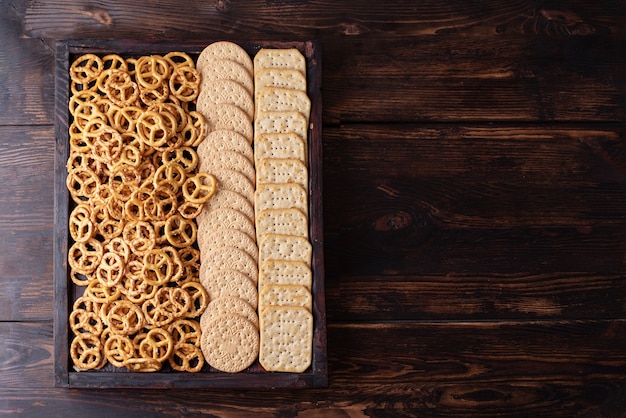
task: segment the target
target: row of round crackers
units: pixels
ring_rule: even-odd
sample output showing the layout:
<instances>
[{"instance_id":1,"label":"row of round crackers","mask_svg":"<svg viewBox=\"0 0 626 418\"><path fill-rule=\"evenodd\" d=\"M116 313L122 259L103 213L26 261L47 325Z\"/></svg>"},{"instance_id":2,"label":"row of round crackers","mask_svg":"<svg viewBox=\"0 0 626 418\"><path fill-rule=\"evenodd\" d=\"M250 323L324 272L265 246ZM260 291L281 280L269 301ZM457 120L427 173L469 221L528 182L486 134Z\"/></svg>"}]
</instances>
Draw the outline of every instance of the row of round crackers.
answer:
<instances>
[{"instance_id":1,"label":"row of round crackers","mask_svg":"<svg viewBox=\"0 0 626 418\"><path fill-rule=\"evenodd\" d=\"M259 321L257 313L258 249L256 241L254 203L256 176L254 156L252 145L254 108L253 99L254 89L253 64L247 52L237 45L229 42L216 42L206 47L200 55L196 66L202 77L196 109L206 118L208 134L197 150L200 168L216 176L218 184L217 192L206 204L197 220L198 226L198 244L201 254L200 281L207 291L211 300L200 321L202 334L201 347L207 363L218 370L226 372L239 372L249 367L258 357L260 339L258 327Z\"/></svg>"},{"instance_id":2,"label":"row of round crackers","mask_svg":"<svg viewBox=\"0 0 626 418\"><path fill-rule=\"evenodd\" d=\"M307 140L309 114L311 105L306 92L306 63L301 53L295 49L261 49L254 58L255 95L254 150L256 173L255 212L256 237L259 249L258 309L260 320L260 339L259 362L267 371L290 372L304 372L311 364L313 327L311 286L312 280L311 264L312 248L309 240Z\"/></svg>"}]
</instances>

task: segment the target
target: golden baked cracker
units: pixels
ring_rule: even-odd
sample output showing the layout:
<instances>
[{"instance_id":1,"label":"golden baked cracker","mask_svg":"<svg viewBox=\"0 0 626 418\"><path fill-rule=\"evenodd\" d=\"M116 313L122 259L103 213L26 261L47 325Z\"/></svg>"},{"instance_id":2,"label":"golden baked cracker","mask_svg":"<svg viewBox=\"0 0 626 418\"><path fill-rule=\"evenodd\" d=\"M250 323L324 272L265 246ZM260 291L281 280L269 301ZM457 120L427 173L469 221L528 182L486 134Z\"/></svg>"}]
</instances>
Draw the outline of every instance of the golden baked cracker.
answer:
<instances>
[{"instance_id":1,"label":"golden baked cracker","mask_svg":"<svg viewBox=\"0 0 626 418\"><path fill-rule=\"evenodd\" d=\"M207 125L207 131L210 132L217 130L224 129L232 130L242 135L248 139L250 144L253 139L253 130L252 121L244 111L235 105L227 104L210 104L197 111L204 117ZM296 126L297 122L293 121L293 125Z\"/></svg>"},{"instance_id":2,"label":"golden baked cracker","mask_svg":"<svg viewBox=\"0 0 626 418\"><path fill-rule=\"evenodd\" d=\"M223 297L236 297L245 300L251 307L256 309L258 302L257 286L244 274L236 270L228 269L218 271L209 277L205 277L201 283L208 293L210 300L214 300ZM267 300L272 300L273 295L269 295ZM284 291L286 297L288 291Z\"/></svg>"},{"instance_id":3,"label":"golden baked cracker","mask_svg":"<svg viewBox=\"0 0 626 418\"><path fill-rule=\"evenodd\" d=\"M279 260L300 261L304 262L310 267L311 263L312 249L311 243L305 238L297 236L273 234L269 234L264 236L258 244L259 250L259 256L258 261L260 266L267 260Z\"/></svg>"},{"instance_id":4,"label":"golden baked cracker","mask_svg":"<svg viewBox=\"0 0 626 418\"><path fill-rule=\"evenodd\" d=\"M218 191L222 189L231 190L236 192L242 195L252 203L254 203L255 186L245 175L237 171L228 169L214 169L211 174L218 180Z\"/></svg>"},{"instance_id":5,"label":"golden baked cracker","mask_svg":"<svg viewBox=\"0 0 626 418\"><path fill-rule=\"evenodd\" d=\"M253 62L249 55L242 47L235 43L227 41L218 41L212 43L205 47L198 57L196 66L197 70L201 72L207 64L213 61L226 59L234 61L241 65L251 74L253 74L254 70Z\"/></svg>"},{"instance_id":6,"label":"golden baked cracker","mask_svg":"<svg viewBox=\"0 0 626 418\"><path fill-rule=\"evenodd\" d=\"M300 185L306 190L308 190L308 171L306 166L301 160L295 159L270 158L261 160L259 164L256 168L257 183L262 184L273 183L271 184L290 183L295 183Z\"/></svg>"},{"instance_id":7,"label":"golden baked cracker","mask_svg":"<svg viewBox=\"0 0 626 418\"><path fill-rule=\"evenodd\" d=\"M200 84L199 94L196 100L196 108L201 109L208 105L215 104L232 104L244 110L251 120L254 116L254 101L251 94L242 84L232 80L224 79L219 79L215 80L206 80Z\"/></svg>"},{"instance_id":8,"label":"golden baked cracker","mask_svg":"<svg viewBox=\"0 0 626 418\"><path fill-rule=\"evenodd\" d=\"M238 230L244 233L254 240L256 236L254 224L246 215L236 209L226 208L218 208L207 212L203 211L196 219L198 226L198 233L204 236L218 229L233 229Z\"/></svg>"},{"instance_id":9,"label":"golden baked cracker","mask_svg":"<svg viewBox=\"0 0 626 418\"><path fill-rule=\"evenodd\" d=\"M201 316L200 321L200 326L203 331L207 329L207 324L215 318L225 314L237 314L242 316L249 320L258 329L259 323L258 316L255 309L244 300L240 298L231 296L222 296L211 301Z\"/></svg>"},{"instance_id":10,"label":"golden baked cracker","mask_svg":"<svg viewBox=\"0 0 626 418\"><path fill-rule=\"evenodd\" d=\"M198 154L198 171L201 172L212 173L214 170L223 169L235 170L245 175L251 182L255 183L256 179L256 174L254 166L244 155L236 151L226 150L219 150L208 145L201 148L203 149Z\"/></svg>"},{"instance_id":11,"label":"golden baked cracker","mask_svg":"<svg viewBox=\"0 0 626 418\"><path fill-rule=\"evenodd\" d=\"M223 60L214 60L204 66L200 72L202 79L199 89L201 91L206 88L204 84L217 80L230 80L238 83L242 85L250 95L254 94L254 90L253 86L254 80L252 75L240 64L231 60L225 59Z\"/></svg>"},{"instance_id":12,"label":"golden baked cracker","mask_svg":"<svg viewBox=\"0 0 626 418\"><path fill-rule=\"evenodd\" d=\"M259 361L265 370L269 371L302 373L310 366L312 357L313 325L313 316L306 308L300 307L278 306L270 306L260 313L260 338Z\"/></svg>"},{"instance_id":13,"label":"golden baked cracker","mask_svg":"<svg viewBox=\"0 0 626 418\"><path fill-rule=\"evenodd\" d=\"M286 88L306 92L307 88L307 81L305 76L297 70L289 69L262 69L261 71L255 72L254 78L255 96L265 87L271 87Z\"/></svg>"},{"instance_id":14,"label":"golden baked cracker","mask_svg":"<svg viewBox=\"0 0 626 418\"><path fill-rule=\"evenodd\" d=\"M259 112L290 111L296 111L303 114L308 121L310 116L311 102L305 91L284 88L270 87L263 87L257 93L255 99L257 105L256 108Z\"/></svg>"},{"instance_id":15,"label":"golden baked cracker","mask_svg":"<svg viewBox=\"0 0 626 418\"><path fill-rule=\"evenodd\" d=\"M259 346L259 336L257 328L248 320L238 314L225 314L211 320L203 331L201 339L201 348L207 363L216 369L225 372L233 373L242 371L249 367L257 358Z\"/></svg>"},{"instance_id":16,"label":"golden baked cracker","mask_svg":"<svg viewBox=\"0 0 626 418\"><path fill-rule=\"evenodd\" d=\"M300 210L306 215L308 215L308 204L307 191L301 185L293 183L285 183L281 184L258 184L254 195L255 205L255 218L261 210L267 209L296 208Z\"/></svg>"},{"instance_id":17,"label":"golden baked cracker","mask_svg":"<svg viewBox=\"0 0 626 418\"><path fill-rule=\"evenodd\" d=\"M255 241L249 235L242 231L237 229L221 227L215 229L199 228L197 239L198 246L202 254L208 252L213 248L226 247L233 247L244 251L257 262L258 258L258 247Z\"/></svg>"},{"instance_id":18,"label":"golden baked cracker","mask_svg":"<svg viewBox=\"0 0 626 418\"><path fill-rule=\"evenodd\" d=\"M257 112L255 121L254 122L254 136L257 137L258 135L270 133L287 133L292 132L298 134L307 144L308 132L308 123L306 117L299 112L295 111L287 111L285 112Z\"/></svg>"},{"instance_id":19,"label":"golden baked cracker","mask_svg":"<svg viewBox=\"0 0 626 418\"><path fill-rule=\"evenodd\" d=\"M310 311L312 308L312 296L310 292L306 287L301 285L281 284L270 284L260 288L258 295L258 308L259 312L263 312L268 306L298 306L303 307Z\"/></svg>"},{"instance_id":20,"label":"golden baked cracker","mask_svg":"<svg viewBox=\"0 0 626 418\"><path fill-rule=\"evenodd\" d=\"M244 196L234 191L225 189L218 189L218 191L204 204L202 212L198 217L203 217L202 213L207 213L214 209L223 208L228 208L237 210L245 215L249 218L251 222L254 222L255 217L253 204ZM200 231L198 231L198 236L200 235Z\"/></svg>"},{"instance_id":21,"label":"golden baked cracker","mask_svg":"<svg viewBox=\"0 0 626 418\"><path fill-rule=\"evenodd\" d=\"M254 57L253 61L254 71L258 71L262 69L276 68L281 69L292 69L297 70L306 76L306 62L305 58L299 50L295 48L276 49L264 48L258 51Z\"/></svg>"},{"instance_id":22,"label":"golden baked cracker","mask_svg":"<svg viewBox=\"0 0 626 418\"><path fill-rule=\"evenodd\" d=\"M201 283L220 271L229 269L236 270L246 275L252 281L256 284L258 279L258 271L257 262L249 255L244 251L234 247L220 247L211 250L205 253L201 253L200 279Z\"/></svg>"},{"instance_id":23,"label":"golden baked cracker","mask_svg":"<svg viewBox=\"0 0 626 418\"><path fill-rule=\"evenodd\" d=\"M306 145L302 138L292 132L286 133L263 134L256 136L254 147L254 154L255 164L258 165L261 160L267 158L293 158L301 160L304 164L308 166Z\"/></svg>"},{"instance_id":24,"label":"golden baked cracker","mask_svg":"<svg viewBox=\"0 0 626 418\"><path fill-rule=\"evenodd\" d=\"M254 152L251 144L244 136L232 130L215 130L206 135L204 140L198 145L198 151L200 151L202 147L213 147L219 150L230 150L239 152L245 156L252 162L254 162Z\"/></svg>"},{"instance_id":25,"label":"golden baked cracker","mask_svg":"<svg viewBox=\"0 0 626 418\"><path fill-rule=\"evenodd\" d=\"M266 260L259 268L258 287L261 288L268 285L275 284L284 284L301 285L310 290L312 283L312 270L305 262L299 261L275 260Z\"/></svg>"},{"instance_id":26,"label":"golden baked cracker","mask_svg":"<svg viewBox=\"0 0 626 418\"><path fill-rule=\"evenodd\" d=\"M255 226L256 226L257 239L268 234L273 234L294 235L308 238L308 218L302 211L296 208L287 208L283 209L265 209L260 211L256 220Z\"/></svg>"}]
</instances>

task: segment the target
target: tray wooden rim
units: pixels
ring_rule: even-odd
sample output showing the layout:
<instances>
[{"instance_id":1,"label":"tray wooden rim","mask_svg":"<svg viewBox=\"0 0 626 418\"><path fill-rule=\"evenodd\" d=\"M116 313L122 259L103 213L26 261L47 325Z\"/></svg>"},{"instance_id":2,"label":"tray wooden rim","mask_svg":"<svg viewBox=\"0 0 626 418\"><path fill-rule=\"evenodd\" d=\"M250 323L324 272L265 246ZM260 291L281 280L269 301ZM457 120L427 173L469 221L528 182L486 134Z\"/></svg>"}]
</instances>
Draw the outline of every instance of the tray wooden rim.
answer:
<instances>
[{"instance_id":1,"label":"tray wooden rim","mask_svg":"<svg viewBox=\"0 0 626 418\"><path fill-rule=\"evenodd\" d=\"M208 43L227 39L167 40L87 39L58 41L56 45L55 90L55 132L56 146L54 182L55 192L53 260L54 264L54 383L56 387L81 388L257 388L318 388L328 386L326 310L325 303L323 237L322 164L321 44L316 40L296 41L276 41L232 40L252 54L260 48L298 48L307 60L307 88L311 101L311 111L309 133L309 187L310 235L312 246L314 338L312 364L308 371L303 373L240 373L232 374L217 372L186 373L182 372L156 373L109 372L77 372L71 369L69 358L69 328L67 320L69 311L69 289L73 284L68 280L67 253L69 240L67 224L70 203L69 194L65 186L65 165L68 156L69 122L68 99L70 54L93 53L114 53L131 55L148 54L158 54L179 50L197 56Z\"/></svg>"}]
</instances>

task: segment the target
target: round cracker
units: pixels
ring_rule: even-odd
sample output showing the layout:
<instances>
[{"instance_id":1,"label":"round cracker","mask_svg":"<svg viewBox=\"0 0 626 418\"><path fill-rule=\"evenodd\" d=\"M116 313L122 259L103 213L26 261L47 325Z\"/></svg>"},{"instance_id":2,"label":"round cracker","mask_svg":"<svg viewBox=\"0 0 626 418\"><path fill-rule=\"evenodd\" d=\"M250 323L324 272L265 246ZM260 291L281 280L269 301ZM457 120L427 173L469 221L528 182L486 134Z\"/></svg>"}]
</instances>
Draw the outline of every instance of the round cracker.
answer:
<instances>
[{"instance_id":1,"label":"round cracker","mask_svg":"<svg viewBox=\"0 0 626 418\"><path fill-rule=\"evenodd\" d=\"M257 328L247 319L237 314L225 314L210 321L207 325L207 329L202 332L201 346L205 359L209 365L220 371L232 373L243 371L255 362L259 348L259 336Z\"/></svg>"},{"instance_id":2,"label":"round cracker","mask_svg":"<svg viewBox=\"0 0 626 418\"><path fill-rule=\"evenodd\" d=\"M223 59L221 60L213 60L203 67L200 72L202 76L202 81L199 88L200 92L204 89L203 84L216 80L230 80L238 83L242 85L250 95L254 95L254 80L252 75L240 64L235 61L227 59Z\"/></svg>"},{"instance_id":3,"label":"round cracker","mask_svg":"<svg viewBox=\"0 0 626 418\"><path fill-rule=\"evenodd\" d=\"M228 169L237 171L245 175L251 182L255 183L256 179L256 172L253 164L242 154L236 151L224 150L220 151L208 145L203 147L201 151L203 153L198 152L198 157L199 161L198 168L199 172L206 172L211 173L215 170L220 169Z\"/></svg>"},{"instance_id":4,"label":"round cracker","mask_svg":"<svg viewBox=\"0 0 626 418\"><path fill-rule=\"evenodd\" d=\"M201 265L199 275L201 282L223 270L231 269L236 270L246 275L252 281L256 284L258 279L258 271L257 262L244 251L234 247L222 247L213 249L201 255Z\"/></svg>"},{"instance_id":5,"label":"round cracker","mask_svg":"<svg viewBox=\"0 0 626 418\"><path fill-rule=\"evenodd\" d=\"M201 251L201 253L209 252L212 248L227 247L234 247L244 251L257 262L258 258L258 248L255 241L247 234L240 230L237 229L217 227L219 228L212 230L202 228L201 233L199 230L197 241Z\"/></svg>"},{"instance_id":6,"label":"round cracker","mask_svg":"<svg viewBox=\"0 0 626 418\"><path fill-rule=\"evenodd\" d=\"M253 140L253 130L252 121L244 111L235 105L229 104L211 104L197 110L204 116L209 132L216 130L225 129L232 130L242 135L248 139L251 144Z\"/></svg>"},{"instance_id":7,"label":"round cracker","mask_svg":"<svg viewBox=\"0 0 626 418\"><path fill-rule=\"evenodd\" d=\"M235 270L227 269L219 271L203 280L202 284L207 291L210 300L214 300L223 297L236 297L245 300L252 308L256 309L258 302L257 286L244 274Z\"/></svg>"},{"instance_id":8,"label":"round cracker","mask_svg":"<svg viewBox=\"0 0 626 418\"><path fill-rule=\"evenodd\" d=\"M198 147L199 151L204 144L207 144L203 146L212 146L219 150L230 150L239 152L245 156L252 162L254 162L254 152L252 146L244 136L232 130L215 130L208 134Z\"/></svg>"},{"instance_id":9,"label":"round cracker","mask_svg":"<svg viewBox=\"0 0 626 418\"><path fill-rule=\"evenodd\" d=\"M202 211L196 219L198 227L198 234L205 235L209 234L218 229L231 229L238 230L246 234L252 239L256 239L256 234L254 224L246 215L236 209L226 208L219 208L209 211Z\"/></svg>"},{"instance_id":10,"label":"round cracker","mask_svg":"<svg viewBox=\"0 0 626 418\"><path fill-rule=\"evenodd\" d=\"M254 326L258 328L259 320L255 309L244 300L240 298L231 296L224 296L211 301L202 315L200 319L200 326L203 331L207 329L208 323L218 316L225 314L237 314L242 316L251 322Z\"/></svg>"},{"instance_id":11,"label":"round cracker","mask_svg":"<svg viewBox=\"0 0 626 418\"><path fill-rule=\"evenodd\" d=\"M255 185L243 174L237 171L228 169L216 169L210 173L215 176L218 181L218 190L223 189L234 191L244 196L249 202L254 203Z\"/></svg>"},{"instance_id":12,"label":"round cracker","mask_svg":"<svg viewBox=\"0 0 626 418\"><path fill-rule=\"evenodd\" d=\"M199 93L197 100L197 109L201 109L208 105L215 104L232 104L244 110L251 120L254 116L254 102L252 96L244 86L236 81L224 79L218 80L206 80L200 84Z\"/></svg>"},{"instance_id":13,"label":"round cracker","mask_svg":"<svg viewBox=\"0 0 626 418\"><path fill-rule=\"evenodd\" d=\"M228 59L236 62L243 66L250 74L254 74L254 69L253 62L248 53L239 45L228 41L219 41L212 43L206 47L204 49L199 55L196 66L197 70L201 72L205 65L215 60Z\"/></svg>"},{"instance_id":14,"label":"round cracker","mask_svg":"<svg viewBox=\"0 0 626 418\"><path fill-rule=\"evenodd\" d=\"M237 210L247 216L253 223L255 219L254 208L251 202L244 196L232 190L220 189L204 204L203 212L208 212L220 208L228 208Z\"/></svg>"}]
</instances>

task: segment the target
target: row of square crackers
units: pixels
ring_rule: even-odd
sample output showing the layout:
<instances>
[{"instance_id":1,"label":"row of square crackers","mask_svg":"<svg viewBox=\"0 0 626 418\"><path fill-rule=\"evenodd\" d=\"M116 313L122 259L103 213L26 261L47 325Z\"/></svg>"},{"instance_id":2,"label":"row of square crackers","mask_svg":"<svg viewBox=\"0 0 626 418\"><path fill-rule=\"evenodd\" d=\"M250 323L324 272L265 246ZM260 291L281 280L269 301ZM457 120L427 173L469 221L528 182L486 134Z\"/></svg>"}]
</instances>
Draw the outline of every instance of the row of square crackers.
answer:
<instances>
[{"instance_id":1,"label":"row of square crackers","mask_svg":"<svg viewBox=\"0 0 626 418\"><path fill-rule=\"evenodd\" d=\"M256 178L253 149L253 64L248 54L235 43L217 42L207 46L199 56L196 66L201 76L200 93L197 100L197 110L204 115L207 125L207 136L197 149L199 169L214 175L217 181L217 191L206 204L197 220L198 228L197 242L201 253L200 280L210 297L210 302L200 321L202 334L201 347L207 363L218 370L226 372L237 372L247 369L258 357L260 337L257 311L258 251L255 228L254 199Z\"/></svg>"},{"instance_id":2,"label":"row of square crackers","mask_svg":"<svg viewBox=\"0 0 626 418\"><path fill-rule=\"evenodd\" d=\"M313 327L311 285L312 279L311 264L312 248L309 240L307 140L311 104L306 92L306 61L297 49L261 49L254 58L255 95L254 150L256 173L255 211L256 236L259 248L259 289L260 343L259 362L267 371L290 372L304 372L311 364Z\"/></svg>"}]
</instances>

